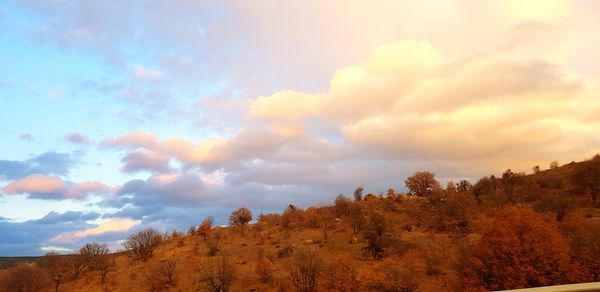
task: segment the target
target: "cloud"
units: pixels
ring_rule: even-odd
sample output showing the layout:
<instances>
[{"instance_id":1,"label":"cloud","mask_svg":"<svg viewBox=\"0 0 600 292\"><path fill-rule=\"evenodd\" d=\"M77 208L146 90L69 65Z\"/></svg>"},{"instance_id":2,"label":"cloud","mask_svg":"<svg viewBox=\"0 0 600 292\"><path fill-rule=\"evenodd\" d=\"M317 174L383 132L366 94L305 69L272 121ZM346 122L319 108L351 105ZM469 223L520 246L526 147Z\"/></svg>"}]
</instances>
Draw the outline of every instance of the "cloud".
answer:
<instances>
[{"instance_id":1,"label":"cloud","mask_svg":"<svg viewBox=\"0 0 600 292\"><path fill-rule=\"evenodd\" d=\"M85 221L96 219L100 214L70 211L63 214L52 211L45 216L39 219L34 219L23 222L14 222L6 218L0 217L0 233L2 236L0 242L0 254L4 255L25 256L27 255L36 256L46 253L49 246L53 246L56 244L51 244L50 239L61 233L85 229L90 226ZM75 250L82 246L82 241L60 247L66 249Z\"/></svg>"},{"instance_id":2,"label":"cloud","mask_svg":"<svg viewBox=\"0 0 600 292\"><path fill-rule=\"evenodd\" d=\"M558 66L539 60L521 60L500 55L479 57L458 61L444 61L431 45L423 42L408 41L380 47L374 51L364 63L339 69L332 78L328 94L306 94L284 91L268 97L259 97L252 104L260 106L260 115L255 116L276 122L287 115L286 109L290 109L290 116L300 119L320 113L317 117L336 123L347 142L362 151L373 151L381 156L395 159L458 160L475 164L485 163L492 169L511 160L515 168L542 161L556 159L570 160L592 155L598 139L600 119L591 117L591 113L600 110L600 102L593 96L597 89L587 84L585 80L572 76ZM297 109L319 98L320 107L299 115Z\"/></svg>"},{"instance_id":3,"label":"cloud","mask_svg":"<svg viewBox=\"0 0 600 292\"><path fill-rule=\"evenodd\" d=\"M36 173L63 175L67 175L70 169L75 163L70 154L66 153L51 152L47 152L23 161L0 160L0 176L3 176L9 179L17 179Z\"/></svg>"},{"instance_id":4,"label":"cloud","mask_svg":"<svg viewBox=\"0 0 600 292\"><path fill-rule=\"evenodd\" d=\"M25 133L19 136L19 140L26 141L31 141L33 140L33 136L32 135L28 133Z\"/></svg>"},{"instance_id":5,"label":"cloud","mask_svg":"<svg viewBox=\"0 0 600 292\"><path fill-rule=\"evenodd\" d=\"M73 183L67 182L56 176L48 176L40 174L33 174L19 180L12 181L2 188L2 191L9 195L26 194L31 197L42 199L60 200L61 199L82 199L91 193L107 191L108 187L101 183L92 181L80 183Z\"/></svg>"},{"instance_id":6,"label":"cloud","mask_svg":"<svg viewBox=\"0 0 600 292\"><path fill-rule=\"evenodd\" d=\"M121 159L124 164L122 170L127 173L131 173L139 171L148 170L158 172L165 172L169 170L169 165L170 157L165 155L160 154L152 151L143 150L131 152L126 155Z\"/></svg>"},{"instance_id":7,"label":"cloud","mask_svg":"<svg viewBox=\"0 0 600 292\"><path fill-rule=\"evenodd\" d=\"M118 233L122 234L128 231L133 227L142 223L140 220L134 220L127 218L111 218L101 223L97 226L92 228L88 228L83 230L62 233L54 237L50 240L51 242L66 243L75 242L85 238L96 237L108 233Z\"/></svg>"},{"instance_id":8,"label":"cloud","mask_svg":"<svg viewBox=\"0 0 600 292\"><path fill-rule=\"evenodd\" d=\"M65 136L65 141L76 144L88 144L91 142L88 137L82 134L76 132L72 132Z\"/></svg>"},{"instance_id":9,"label":"cloud","mask_svg":"<svg viewBox=\"0 0 600 292\"><path fill-rule=\"evenodd\" d=\"M163 77L163 73L140 66L133 66L131 70L134 77L141 80L154 81L161 79Z\"/></svg>"}]
</instances>

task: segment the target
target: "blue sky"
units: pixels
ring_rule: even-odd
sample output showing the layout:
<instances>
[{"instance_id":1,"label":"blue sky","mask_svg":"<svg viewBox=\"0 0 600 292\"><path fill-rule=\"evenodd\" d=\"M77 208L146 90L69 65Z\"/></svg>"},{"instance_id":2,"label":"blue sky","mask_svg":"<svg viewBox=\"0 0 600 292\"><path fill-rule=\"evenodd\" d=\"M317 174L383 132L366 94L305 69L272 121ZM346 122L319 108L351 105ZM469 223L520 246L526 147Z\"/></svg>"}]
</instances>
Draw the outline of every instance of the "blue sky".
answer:
<instances>
[{"instance_id":1,"label":"blue sky","mask_svg":"<svg viewBox=\"0 0 600 292\"><path fill-rule=\"evenodd\" d=\"M598 152L600 132L598 89L600 65L595 55L600 46L598 5L592 1L382 1L375 6L362 1L133 1L73 1L9 0L0 10L0 171L0 255L39 255L51 250L70 252L90 242L107 242L115 250L126 235L151 225L162 230L185 229L210 215L224 225L229 211L247 205L254 213L280 211L290 203L306 206L329 203L339 193L350 194L355 187L364 186L367 192L380 193L392 188L402 191L404 178L418 170L434 171L442 182L452 179L474 179L509 168L527 172L534 165L585 159Z\"/></svg>"}]
</instances>

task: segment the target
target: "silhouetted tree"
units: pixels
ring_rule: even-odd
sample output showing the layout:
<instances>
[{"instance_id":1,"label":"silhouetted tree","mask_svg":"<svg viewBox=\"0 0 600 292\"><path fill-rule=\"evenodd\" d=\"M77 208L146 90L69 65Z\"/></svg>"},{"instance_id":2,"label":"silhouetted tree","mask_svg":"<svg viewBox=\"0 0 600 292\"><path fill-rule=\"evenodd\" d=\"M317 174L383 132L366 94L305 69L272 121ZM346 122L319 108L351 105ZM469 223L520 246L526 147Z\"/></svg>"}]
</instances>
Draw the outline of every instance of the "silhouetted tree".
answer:
<instances>
[{"instance_id":1,"label":"silhouetted tree","mask_svg":"<svg viewBox=\"0 0 600 292\"><path fill-rule=\"evenodd\" d=\"M552 161L550 164L550 169L557 169L559 166L559 162L557 161Z\"/></svg>"},{"instance_id":2,"label":"silhouetted tree","mask_svg":"<svg viewBox=\"0 0 600 292\"><path fill-rule=\"evenodd\" d=\"M361 187L357 187L354 192L354 200L357 201L361 201L362 199L362 194L364 189Z\"/></svg>"},{"instance_id":3,"label":"silhouetted tree","mask_svg":"<svg viewBox=\"0 0 600 292\"><path fill-rule=\"evenodd\" d=\"M405 181L406 186L409 190L409 193L414 195L421 196L425 196L430 195L436 190L440 188L439 182L435 179L435 175L430 172L417 172L411 176L407 177Z\"/></svg>"}]
</instances>

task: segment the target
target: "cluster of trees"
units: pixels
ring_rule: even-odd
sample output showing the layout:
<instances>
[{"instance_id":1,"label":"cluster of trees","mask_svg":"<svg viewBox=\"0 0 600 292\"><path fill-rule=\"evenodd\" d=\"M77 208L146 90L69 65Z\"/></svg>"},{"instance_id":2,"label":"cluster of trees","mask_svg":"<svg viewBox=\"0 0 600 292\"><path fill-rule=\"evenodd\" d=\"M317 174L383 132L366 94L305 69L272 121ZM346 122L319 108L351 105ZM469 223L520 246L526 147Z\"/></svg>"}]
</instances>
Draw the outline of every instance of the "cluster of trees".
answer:
<instances>
[{"instance_id":1,"label":"cluster of trees","mask_svg":"<svg viewBox=\"0 0 600 292\"><path fill-rule=\"evenodd\" d=\"M229 255L232 247L227 247L223 236L245 240L256 240L255 245L261 246L270 240L277 249L275 253L267 254L261 250L254 264L255 278L264 285L279 286L279 290L314 291L415 291L421 289L423 277L429 277L431 283L445 278L443 286L459 290L477 289L492 290L540 286L600 280L600 223L580 211L594 208L600 188L600 155L590 160L561 167L554 161L548 171L534 166L532 176L507 170L500 176L483 177L473 184L466 180L448 182L444 189L431 172L417 172L405 179L406 195L392 189L380 194L365 193L362 187L356 188L351 199L340 193L331 206L312 207L305 209L290 204L281 214L259 214L256 224L251 224L253 213L246 207L235 209L229 216L230 229L215 229L213 217L208 217L187 231L188 237L206 246L206 252L198 262L193 276L197 285L210 291L231 291L242 276ZM111 271L115 271L115 257L105 244L90 243L71 255L47 254L36 264L21 264L4 273L0 280L0 291L29 291L60 290L64 283L94 272L103 283ZM177 275L182 263L174 258L150 261L157 247L174 240L178 247L184 245L187 236L177 230L165 235L151 227L129 236L122 244L131 261L141 264L153 262L144 280L151 292L177 287ZM305 230L312 235L318 230L322 238L307 240L302 248L287 241L291 233ZM333 252L345 249L346 257L327 257L323 249ZM411 234L414 230L429 234L426 239ZM283 234L284 245L273 238L274 234ZM339 237L345 237L348 247L339 247ZM364 264L369 269L359 269Z\"/></svg>"}]
</instances>

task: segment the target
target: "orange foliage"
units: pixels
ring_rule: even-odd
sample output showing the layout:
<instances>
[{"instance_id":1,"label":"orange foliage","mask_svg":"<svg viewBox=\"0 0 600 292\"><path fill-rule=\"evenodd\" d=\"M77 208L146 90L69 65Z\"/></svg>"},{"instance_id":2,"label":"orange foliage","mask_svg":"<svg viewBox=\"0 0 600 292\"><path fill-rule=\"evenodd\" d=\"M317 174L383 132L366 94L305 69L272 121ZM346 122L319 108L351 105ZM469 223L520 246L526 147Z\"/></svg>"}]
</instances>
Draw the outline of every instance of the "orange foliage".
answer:
<instances>
[{"instance_id":1,"label":"orange foliage","mask_svg":"<svg viewBox=\"0 0 600 292\"><path fill-rule=\"evenodd\" d=\"M469 286L481 286L491 290L508 289L563 284L576 281L581 275L576 265L572 264L569 254L569 247L565 238L561 235L555 222L529 209L511 207L497 211L494 219L483 233L481 239L473 251L471 257L467 259L462 270L465 277L465 283Z\"/></svg>"}]
</instances>

